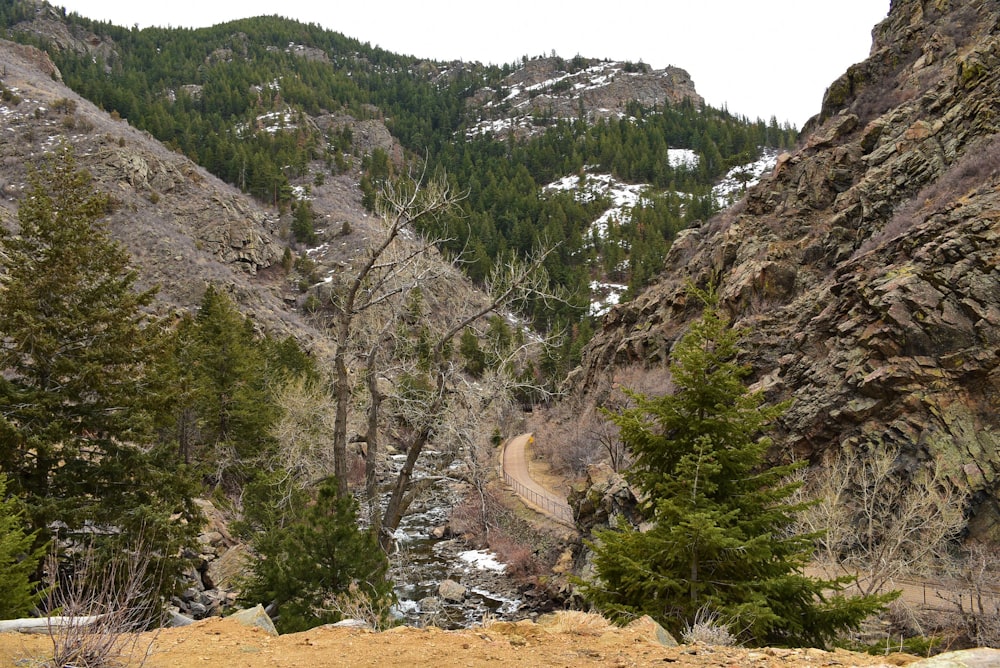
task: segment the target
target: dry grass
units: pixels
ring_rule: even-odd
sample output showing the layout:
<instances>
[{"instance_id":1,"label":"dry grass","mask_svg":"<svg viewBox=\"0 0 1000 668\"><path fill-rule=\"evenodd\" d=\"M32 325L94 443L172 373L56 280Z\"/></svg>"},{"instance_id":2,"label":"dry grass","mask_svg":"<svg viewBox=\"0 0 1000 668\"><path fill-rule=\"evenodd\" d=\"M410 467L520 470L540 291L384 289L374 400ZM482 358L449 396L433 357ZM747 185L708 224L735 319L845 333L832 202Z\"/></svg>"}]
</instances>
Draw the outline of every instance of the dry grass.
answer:
<instances>
[{"instance_id":1,"label":"dry grass","mask_svg":"<svg viewBox=\"0 0 1000 668\"><path fill-rule=\"evenodd\" d=\"M738 645L738 639L731 631L729 626L719 614L710 610L703 608L696 613L695 618L686 624L686 627L681 637L683 643L688 644L701 643L716 646L730 647Z\"/></svg>"},{"instance_id":2,"label":"dry grass","mask_svg":"<svg viewBox=\"0 0 1000 668\"><path fill-rule=\"evenodd\" d=\"M968 146L963 156L936 180L922 188L915 196L898 208L886 226L863 243L853 255L856 257L868 252L891 240L906 234L928 220L930 216L965 196L972 190L981 187L986 182L993 182L1000 178L1000 136L992 136Z\"/></svg>"},{"instance_id":3,"label":"dry grass","mask_svg":"<svg viewBox=\"0 0 1000 668\"><path fill-rule=\"evenodd\" d=\"M587 636L598 636L616 629L606 618L596 614L577 611L559 611L540 618L537 623L550 633L573 634Z\"/></svg>"}]
</instances>

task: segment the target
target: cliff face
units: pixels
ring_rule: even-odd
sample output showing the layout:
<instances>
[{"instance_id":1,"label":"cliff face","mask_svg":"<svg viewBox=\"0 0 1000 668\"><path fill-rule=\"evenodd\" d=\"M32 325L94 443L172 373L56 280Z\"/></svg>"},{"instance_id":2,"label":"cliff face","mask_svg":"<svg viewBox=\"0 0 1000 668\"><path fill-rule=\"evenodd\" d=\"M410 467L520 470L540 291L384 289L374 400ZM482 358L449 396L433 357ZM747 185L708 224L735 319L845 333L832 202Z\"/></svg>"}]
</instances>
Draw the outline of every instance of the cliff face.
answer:
<instances>
[{"instance_id":1,"label":"cliff face","mask_svg":"<svg viewBox=\"0 0 1000 668\"><path fill-rule=\"evenodd\" d=\"M601 389L625 366L639 364L656 369L697 309L684 294L685 281L716 281L725 304L738 324L751 327L745 355L768 398L795 400L778 428L781 449L819 462L828 452L879 442L900 447L908 467L933 459L943 463L954 482L975 492L973 531L985 535L997 521L1000 466L1000 149L1000 6L996 2L895 0L886 19L876 27L870 59L853 67L828 88L820 114L809 122L796 152L782 156L773 174L750 191L744 203L680 237L666 258L662 281L633 302L612 310L569 384L599 402Z\"/></svg>"},{"instance_id":2,"label":"cliff face","mask_svg":"<svg viewBox=\"0 0 1000 668\"><path fill-rule=\"evenodd\" d=\"M594 60L578 56L570 61L554 56L525 61L521 67L506 77L498 89L484 88L468 99L468 105L480 114L481 122L475 130L479 132L491 131L503 136L511 127L521 137L543 131L551 119L584 117L590 119L616 117L625 113L629 103L636 102L646 107L662 106L666 100L675 105L689 99L696 107L704 103L687 71L673 66L654 71L648 65ZM502 118L509 122L497 124Z\"/></svg>"}]
</instances>

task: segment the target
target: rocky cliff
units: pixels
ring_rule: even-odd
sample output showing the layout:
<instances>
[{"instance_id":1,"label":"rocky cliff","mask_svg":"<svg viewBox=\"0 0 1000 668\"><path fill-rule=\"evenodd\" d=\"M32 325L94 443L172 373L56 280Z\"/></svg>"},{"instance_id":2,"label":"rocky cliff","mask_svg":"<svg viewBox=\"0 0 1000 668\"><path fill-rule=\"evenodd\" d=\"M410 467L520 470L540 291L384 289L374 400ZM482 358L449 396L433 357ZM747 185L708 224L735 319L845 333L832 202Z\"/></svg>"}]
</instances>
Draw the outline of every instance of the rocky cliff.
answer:
<instances>
[{"instance_id":1,"label":"rocky cliff","mask_svg":"<svg viewBox=\"0 0 1000 668\"><path fill-rule=\"evenodd\" d=\"M584 355L583 365L570 380L571 387L595 401L624 368L637 365L660 374L671 345L697 311L683 289L686 282L717 283L725 305L738 324L751 327L745 355L768 398L795 400L778 427L780 449L818 462L833 451L877 442L900 447L907 467L934 459L944 464L952 481L973 491L974 532L997 536L1000 463L1000 165L1000 3L969 0L893 0L888 17L874 29L870 58L852 67L828 88L820 113L808 123L796 151L781 156L777 167L736 207L679 237L665 260L662 281L635 300L612 311Z\"/></svg>"},{"instance_id":2,"label":"rocky cliff","mask_svg":"<svg viewBox=\"0 0 1000 668\"><path fill-rule=\"evenodd\" d=\"M628 63L594 60L577 56L570 61L554 56L525 61L496 88L484 88L469 98L467 104L481 115L481 122L475 129L480 132L493 131L502 136L512 129L521 137L543 130L552 119L583 117L592 120L599 118L617 117L625 113L628 105L636 102L645 107L661 106L666 102L676 105L687 99L697 106L704 103L687 71L672 66L657 71L642 63Z\"/></svg>"}]
</instances>

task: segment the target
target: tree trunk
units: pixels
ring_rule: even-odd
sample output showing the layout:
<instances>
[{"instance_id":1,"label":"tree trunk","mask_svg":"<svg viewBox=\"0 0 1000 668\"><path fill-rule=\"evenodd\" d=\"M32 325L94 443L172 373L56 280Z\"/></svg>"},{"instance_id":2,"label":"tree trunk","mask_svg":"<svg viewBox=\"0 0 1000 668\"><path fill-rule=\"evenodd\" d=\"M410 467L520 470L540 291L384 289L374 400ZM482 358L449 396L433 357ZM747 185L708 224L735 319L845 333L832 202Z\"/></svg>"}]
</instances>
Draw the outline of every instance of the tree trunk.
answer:
<instances>
[{"instance_id":1,"label":"tree trunk","mask_svg":"<svg viewBox=\"0 0 1000 668\"><path fill-rule=\"evenodd\" d=\"M367 444L365 467L366 480L365 485L367 499L369 506L369 519L371 527L377 536L381 536L381 526L377 485L377 461L379 450L378 427L380 407L383 397L378 388L377 375L370 365L367 374L367 383L370 399L366 440Z\"/></svg>"},{"instance_id":2,"label":"tree trunk","mask_svg":"<svg viewBox=\"0 0 1000 668\"><path fill-rule=\"evenodd\" d=\"M334 393L336 404L336 408L333 439L334 461L334 472L337 479L338 493L341 497L349 494L347 470L347 432L348 410L350 399L350 388L346 360L351 314L341 313L338 319L336 350L334 365Z\"/></svg>"},{"instance_id":3,"label":"tree trunk","mask_svg":"<svg viewBox=\"0 0 1000 668\"><path fill-rule=\"evenodd\" d=\"M381 529L378 538L383 550L388 551L391 544L392 533L397 529L404 513L409 505L406 498L415 465L424 446L429 439L430 431L429 427L424 427L417 435L407 450L407 458L400 472L397 476L394 487L383 517Z\"/></svg>"}]
</instances>

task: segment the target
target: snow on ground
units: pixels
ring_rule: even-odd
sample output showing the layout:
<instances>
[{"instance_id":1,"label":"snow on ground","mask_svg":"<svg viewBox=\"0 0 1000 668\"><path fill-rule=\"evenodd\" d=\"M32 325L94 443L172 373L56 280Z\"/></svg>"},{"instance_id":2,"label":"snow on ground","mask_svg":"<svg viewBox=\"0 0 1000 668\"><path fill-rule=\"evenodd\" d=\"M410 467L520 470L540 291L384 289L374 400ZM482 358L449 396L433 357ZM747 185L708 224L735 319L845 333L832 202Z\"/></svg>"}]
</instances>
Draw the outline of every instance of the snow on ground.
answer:
<instances>
[{"instance_id":1,"label":"snow on ground","mask_svg":"<svg viewBox=\"0 0 1000 668\"><path fill-rule=\"evenodd\" d=\"M698 156L696 152L690 149L668 149L668 163L673 168L683 166L689 169L697 168L698 163Z\"/></svg>"},{"instance_id":2,"label":"snow on ground","mask_svg":"<svg viewBox=\"0 0 1000 668\"><path fill-rule=\"evenodd\" d=\"M641 200L643 191L649 186L645 184L627 184L616 179L608 174L587 174L582 184L579 176L575 175L565 177L546 186L544 191L574 191L576 200L580 202L590 202L604 196L611 200L612 206L593 222L588 232L588 237L595 230L602 239L606 236L609 223L614 219L622 224L630 221L631 211Z\"/></svg>"},{"instance_id":3,"label":"snow on ground","mask_svg":"<svg viewBox=\"0 0 1000 668\"><path fill-rule=\"evenodd\" d=\"M513 118L504 118L493 120L485 120L469 128L466 132L466 138L473 138L491 133L495 134L499 134L515 128L523 128L529 130L533 129L533 117L528 116Z\"/></svg>"},{"instance_id":4,"label":"snow on ground","mask_svg":"<svg viewBox=\"0 0 1000 668\"><path fill-rule=\"evenodd\" d=\"M736 167L730 170L713 188L713 195L720 208L726 208L742 197L746 189L756 184L764 174L774 169L779 152L777 149L764 149L760 159L750 164Z\"/></svg>"},{"instance_id":5,"label":"snow on ground","mask_svg":"<svg viewBox=\"0 0 1000 668\"><path fill-rule=\"evenodd\" d=\"M506 565L498 561L496 555L486 550L472 550L463 552L458 555L462 561L482 570L490 570L502 572L506 569Z\"/></svg>"},{"instance_id":6,"label":"snow on ground","mask_svg":"<svg viewBox=\"0 0 1000 668\"><path fill-rule=\"evenodd\" d=\"M614 306L620 302L622 296L628 288L627 285L611 283L604 283L597 281L592 281L590 285L590 290L593 297L589 310L590 315L597 317L603 316Z\"/></svg>"}]
</instances>

